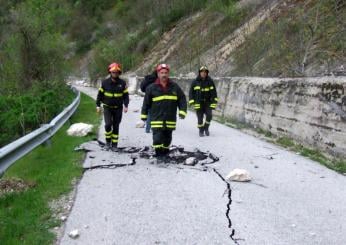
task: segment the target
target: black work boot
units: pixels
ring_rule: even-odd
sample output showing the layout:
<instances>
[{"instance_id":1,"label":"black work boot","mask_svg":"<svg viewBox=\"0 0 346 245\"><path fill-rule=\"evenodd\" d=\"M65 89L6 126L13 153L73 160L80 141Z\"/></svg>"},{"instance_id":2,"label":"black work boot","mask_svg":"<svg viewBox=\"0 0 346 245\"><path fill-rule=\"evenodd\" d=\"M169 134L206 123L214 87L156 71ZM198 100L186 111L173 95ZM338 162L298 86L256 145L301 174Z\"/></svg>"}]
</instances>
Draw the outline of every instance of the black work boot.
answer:
<instances>
[{"instance_id":1,"label":"black work boot","mask_svg":"<svg viewBox=\"0 0 346 245\"><path fill-rule=\"evenodd\" d=\"M204 136L204 129L203 128L199 128L199 136L202 137Z\"/></svg>"},{"instance_id":2,"label":"black work boot","mask_svg":"<svg viewBox=\"0 0 346 245\"><path fill-rule=\"evenodd\" d=\"M162 149L155 149L155 157L160 158L162 155Z\"/></svg>"},{"instance_id":3,"label":"black work boot","mask_svg":"<svg viewBox=\"0 0 346 245\"><path fill-rule=\"evenodd\" d=\"M112 143L111 150L115 152L118 152L118 144L116 143Z\"/></svg>"},{"instance_id":4,"label":"black work boot","mask_svg":"<svg viewBox=\"0 0 346 245\"><path fill-rule=\"evenodd\" d=\"M111 149L111 142L106 142L105 147L104 145L104 150L108 150L107 151Z\"/></svg>"},{"instance_id":5,"label":"black work boot","mask_svg":"<svg viewBox=\"0 0 346 245\"><path fill-rule=\"evenodd\" d=\"M206 136L209 136L210 135L209 131L209 127L205 127L204 130Z\"/></svg>"}]
</instances>

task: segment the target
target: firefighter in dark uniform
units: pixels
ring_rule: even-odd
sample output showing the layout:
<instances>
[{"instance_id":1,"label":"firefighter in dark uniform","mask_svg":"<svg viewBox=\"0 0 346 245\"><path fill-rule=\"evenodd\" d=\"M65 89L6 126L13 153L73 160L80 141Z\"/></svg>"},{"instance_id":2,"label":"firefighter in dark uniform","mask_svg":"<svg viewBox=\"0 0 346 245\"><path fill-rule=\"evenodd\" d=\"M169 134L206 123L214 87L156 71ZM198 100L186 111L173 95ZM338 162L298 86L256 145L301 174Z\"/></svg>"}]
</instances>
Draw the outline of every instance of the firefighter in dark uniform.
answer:
<instances>
[{"instance_id":1,"label":"firefighter in dark uniform","mask_svg":"<svg viewBox=\"0 0 346 245\"><path fill-rule=\"evenodd\" d=\"M141 117L142 121L147 119L148 110L150 109L151 113L151 126L153 133L153 146L157 157L164 157L169 153L169 149L172 139L172 131L175 130L176 126L177 109L179 109L179 118L184 119L187 113L187 105L186 98L182 90L178 84L169 79L169 67L165 64L159 64L156 69L158 77L154 83L147 88L142 107Z\"/></svg>"},{"instance_id":2,"label":"firefighter in dark uniform","mask_svg":"<svg viewBox=\"0 0 346 245\"><path fill-rule=\"evenodd\" d=\"M97 108L97 112L100 112L100 107L102 102L104 112L105 128L105 132L106 144L105 149L110 150L108 149L116 150L118 145L119 133L119 127L122 117L122 113L124 110L125 114L128 110L129 96L126 82L118 77L121 73L121 68L120 64L113 63L108 66L108 70L110 77L103 81L98 93L96 102Z\"/></svg>"},{"instance_id":3,"label":"firefighter in dark uniform","mask_svg":"<svg viewBox=\"0 0 346 245\"><path fill-rule=\"evenodd\" d=\"M155 82L157 78L157 73L156 68L155 66L155 71L152 72L154 73L145 76L143 81L141 82L140 87L141 91L145 93L146 92L146 88L151 84ZM147 116L145 128L145 132L148 133L150 133L151 125L150 127L151 116L150 111L149 109Z\"/></svg>"},{"instance_id":4,"label":"firefighter in dark uniform","mask_svg":"<svg viewBox=\"0 0 346 245\"><path fill-rule=\"evenodd\" d=\"M213 81L209 75L209 71L206 66L202 66L199 70L199 74L196 79L192 82L189 93L189 104L193 106L196 111L198 121L199 135L201 137L205 135L208 136L210 135L209 131L209 127L212 119L212 110L216 108L218 99L217 97L217 93L215 85ZM206 118L204 122L204 114Z\"/></svg>"}]
</instances>

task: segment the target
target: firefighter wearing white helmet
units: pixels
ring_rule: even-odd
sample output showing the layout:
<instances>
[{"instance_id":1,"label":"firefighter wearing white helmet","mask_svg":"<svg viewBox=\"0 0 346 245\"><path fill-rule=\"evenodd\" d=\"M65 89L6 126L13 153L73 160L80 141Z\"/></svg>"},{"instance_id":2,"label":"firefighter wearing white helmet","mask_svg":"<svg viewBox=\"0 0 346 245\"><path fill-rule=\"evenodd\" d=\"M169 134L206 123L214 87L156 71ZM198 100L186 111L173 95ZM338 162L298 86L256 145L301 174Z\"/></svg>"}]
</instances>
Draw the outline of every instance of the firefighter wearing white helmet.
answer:
<instances>
[{"instance_id":1,"label":"firefighter wearing white helmet","mask_svg":"<svg viewBox=\"0 0 346 245\"><path fill-rule=\"evenodd\" d=\"M192 105L196 112L198 123L197 121L197 126L199 130L199 136L202 137L205 135L208 136L210 135L209 131L209 127L212 119L212 110L216 109L218 99L217 94L216 88L214 82L209 75L209 69L205 66L199 67L199 73L195 80L192 83L189 92L189 104Z\"/></svg>"}]
</instances>

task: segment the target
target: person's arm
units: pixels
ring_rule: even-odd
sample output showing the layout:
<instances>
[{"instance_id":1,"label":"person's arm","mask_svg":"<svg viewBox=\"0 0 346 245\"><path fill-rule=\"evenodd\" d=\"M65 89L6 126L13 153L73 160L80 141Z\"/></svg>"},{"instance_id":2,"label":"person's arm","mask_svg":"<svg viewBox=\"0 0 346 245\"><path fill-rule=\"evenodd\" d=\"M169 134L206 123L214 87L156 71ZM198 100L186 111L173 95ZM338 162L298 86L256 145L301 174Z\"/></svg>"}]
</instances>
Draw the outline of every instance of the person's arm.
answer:
<instances>
[{"instance_id":1,"label":"person's arm","mask_svg":"<svg viewBox=\"0 0 346 245\"><path fill-rule=\"evenodd\" d=\"M104 98L104 91L105 91L103 87L103 82L100 88L99 88L97 97L96 102L96 108L97 112L100 112L101 101L102 102Z\"/></svg>"},{"instance_id":2,"label":"person's arm","mask_svg":"<svg viewBox=\"0 0 346 245\"><path fill-rule=\"evenodd\" d=\"M152 99L151 91L150 87L147 87L146 90L145 96L143 102L141 113L141 119L145 121L147 119L148 111L151 107Z\"/></svg>"},{"instance_id":3,"label":"person's arm","mask_svg":"<svg viewBox=\"0 0 346 245\"><path fill-rule=\"evenodd\" d=\"M191 84L189 92L189 104L191 105L195 103L195 98L194 94L195 96L194 90L194 86L195 82L193 81Z\"/></svg>"},{"instance_id":4,"label":"person's arm","mask_svg":"<svg viewBox=\"0 0 346 245\"><path fill-rule=\"evenodd\" d=\"M140 88L143 93L145 93L145 91L147 87L147 82L145 77L141 82L140 84Z\"/></svg>"},{"instance_id":5,"label":"person's arm","mask_svg":"<svg viewBox=\"0 0 346 245\"><path fill-rule=\"evenodd\" d=\"M126 84L125 87L123 91L123 96L124 112L126 113L128 109L129 101L129 97L128 88Z\"/></svg>"},{"instance_id":6,"label":"person's arm","mask_svg":"<svg viewBox=\"0 0 346 245\"><path fill-rule=\"evenodd\" d=\"M210 107L213 109L215 109L217 105L218 101L217 93L215 85L212 79L211 82L210 90L211 96L211 102Z\"/></svg>"},{"instance_id":7,"label":"person's arm","mask_svg":"<svg viewBox=\"0 0 346 245\"><path fill-rule=\"evenodd\" d=\"M186 97L183 91L182 90L179 86L176 87L178 87L177 91L178 101L179 114L179 118L184 119L186 117L187 113L187 104Z\"/></svg>"}]
</instances>

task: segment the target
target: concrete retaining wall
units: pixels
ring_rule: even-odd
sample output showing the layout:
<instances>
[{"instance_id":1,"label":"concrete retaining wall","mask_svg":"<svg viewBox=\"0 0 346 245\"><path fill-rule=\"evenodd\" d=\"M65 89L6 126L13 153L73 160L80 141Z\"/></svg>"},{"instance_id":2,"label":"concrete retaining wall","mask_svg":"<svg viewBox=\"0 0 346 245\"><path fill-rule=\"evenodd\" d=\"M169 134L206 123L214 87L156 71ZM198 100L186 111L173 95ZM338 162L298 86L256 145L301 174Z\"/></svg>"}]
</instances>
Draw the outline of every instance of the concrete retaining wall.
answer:
<instances>
[{"instance_id":1,"label":"concrete retaining wall","mask_svg":"<svg viewBox=\"0 0 346 245\"><path fill-rule=\"evenodd\" d=\"M245 77L214 78L218 93L219 103L215 114L223 117L258 127L277 135L290 137L303 144L312 146L337 156L346 157L346 77L297 78L292 79ZM187 95L192 79L182 77L180 78L173 78L183 89ZM132 79L131 84L133 88L138 87L138 82L141 78Z\"/></svg>"}]
</instances>

